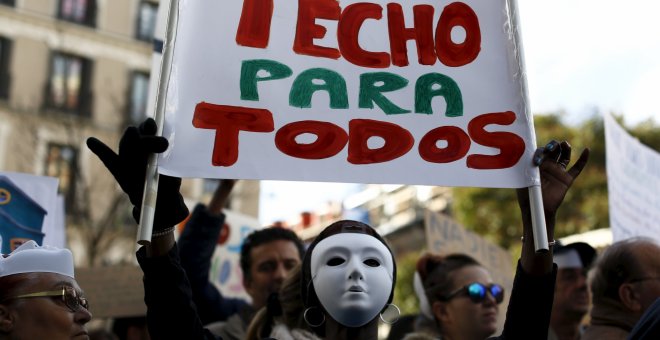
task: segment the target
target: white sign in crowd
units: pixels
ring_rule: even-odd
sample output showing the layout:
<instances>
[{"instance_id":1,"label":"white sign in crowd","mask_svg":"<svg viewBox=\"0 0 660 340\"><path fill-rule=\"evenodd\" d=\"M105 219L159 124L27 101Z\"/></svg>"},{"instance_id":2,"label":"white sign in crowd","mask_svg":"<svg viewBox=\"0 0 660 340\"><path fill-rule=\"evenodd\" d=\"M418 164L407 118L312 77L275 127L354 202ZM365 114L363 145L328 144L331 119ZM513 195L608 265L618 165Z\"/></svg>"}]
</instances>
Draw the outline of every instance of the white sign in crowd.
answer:
<instances>
[{"instance_id":1,"label":"white sign in crowd","mask_svg":"<svg viewBox=\"0 0 660 340\"><path fill-rule=\"evenodd\" d=\"M649 237L660 241L660 197L660 154L642 144L638 140L631 136L609 115L605 115L606 149L606 158L610 224L614 242L632 237L641 236Z\"/></svg>"},{"instance_id":2,"label":"white sign in crowd","mask_svg":"<svg viewBox=\"0 0 660 340\"><path fill-rule=\"evenodd\" d=\"M243 275L240 266L240 254L241 248L246 237L251 233L262 228L258 220L252 217L225 209L223 210L226 216L222 232L211 261L211 267L209 275L209 279L221 291L224 296L233 297L239 297L249 301L251 298L245 291L243 284Z\"/></svg>"},{"instance_id":3,"label":"white sign in crowd","mask_svg":"<svg viewBox=\"0 0 660 340\"><path fill-rule=\"evenodd\" d=\"M13 223L0 224L0 237L4 239L6 245L15 237L17 242L13 247L4 247L1 252L10 253L18 244L31 238L26 234L22 236L16 236L20 228L23 232L27 229L33 229L44 238L33 236L41 243L59 247L66 247L65 215L64 198L58 194L58 179L53 177L30 175L32 174L0 171L0 178L8 179L11 184L6 188L0 185L0 204L3 210L11 219ZM14 187L20 194L24 195L23 199L39 205L37 209L43 211L43 219L41 224L27 225L18 217L26 213L19 210L26 209L26 205L20 204L14 207L14 202L18 202L19 196L15 193L12 198L10 187Z\"/></svg>"},{"instance_id":4,"label":"white sign in crowd","mask_svg":"<svg viewBox=\"0 0 660 340\"><path fill-rule=\"evenodd\" d=\"M526 187L538 182L537 172L531 171L531 156L535 147L532 118L524 103L523 73L506 0L453 2L424 0L400 1L271 1L214 1L180 0L177 31L168 90L163 135L170 141L170 149L159 158L159 173L182 177L224 178L495 187Z\"/></svg>"}]
</instances>

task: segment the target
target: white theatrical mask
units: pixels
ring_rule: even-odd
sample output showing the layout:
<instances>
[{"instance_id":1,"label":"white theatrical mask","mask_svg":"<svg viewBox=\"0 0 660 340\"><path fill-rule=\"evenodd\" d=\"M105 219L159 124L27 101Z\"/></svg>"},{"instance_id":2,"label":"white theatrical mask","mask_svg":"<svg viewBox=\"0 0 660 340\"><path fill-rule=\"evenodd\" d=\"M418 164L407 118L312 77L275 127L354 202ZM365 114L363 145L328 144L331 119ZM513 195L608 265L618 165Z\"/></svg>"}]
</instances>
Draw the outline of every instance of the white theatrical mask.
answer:
<instances>
[{"instance_id":1,"label":"white theatrical mask","mask_svg":"<svg viewBox=\"0 0 660 340\"><path fill-rule=\"evenodd\" d=\"M353 327L360 327L374 319L385 306L392 292L394 266L391 254L386 246L373 236L355 233L341 233L329 237L319 242L312 251L311 258L311 272L314 289L322 305L332 318L344 326Z\"/></svg>"}]
</instances>

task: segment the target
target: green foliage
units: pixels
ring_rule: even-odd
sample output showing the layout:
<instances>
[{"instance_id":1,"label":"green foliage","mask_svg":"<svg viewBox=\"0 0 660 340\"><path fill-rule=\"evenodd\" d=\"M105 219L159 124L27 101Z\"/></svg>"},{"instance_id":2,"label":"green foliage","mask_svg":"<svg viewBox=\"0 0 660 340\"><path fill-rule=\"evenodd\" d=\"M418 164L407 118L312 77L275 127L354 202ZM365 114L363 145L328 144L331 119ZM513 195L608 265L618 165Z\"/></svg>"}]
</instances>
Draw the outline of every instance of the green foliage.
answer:
<instances>
[{"instance_id":1,"label":"green foliage","mask_svg":"<svg viewBox=\"0 0 660 340\"><path fill-rule=\"evenodd\" d=\"M535 116L535 127L537 135L537 141L543 145L553 139L560 141L566 140L570 142L573 148L572 161L574 162L585 147L590 147L590 158L588 164L567 195L558 214L555 234L557 238L594 229L609 227L606 168L605 167L605 133L603 118L597 114L573 128L564 123L560 114ZM453 212L457 220L468 228L506 248L518 244L522 229L519 210L514 189L464 188L455 188L454 193ZM660 127L652 121L646 121L627 131L639 138L643 143L656 150L660 150ZM622 123L623 119L619 116L618 121Z\"/></svg>"},{"instance_id":2,"label":"green foliage","mask_svg":"<svg viewBox=\"0 0 660 340\"><path fill-rule=\"evenodd\" d=\"M630 134L638 138L640 142L644 144L657 152L660 152L660 125L650 118L649 120L640 123L631 129L627 129Z\"/></svg>"},{"instance_id":3,"label":"green foliage","mask_svg":"<svg viewBox=\"0 0 660 340\"><path fill-rule=\"evenodd\" d=\"M393 303L398 306L401 312L401 315L414 314L419 313L419 303L416 297L413 286L413 278L416 268L417 259L421 256L421 252L413 252L396 259L397 269L395 292Z\"/></svg>"}]
</instances>

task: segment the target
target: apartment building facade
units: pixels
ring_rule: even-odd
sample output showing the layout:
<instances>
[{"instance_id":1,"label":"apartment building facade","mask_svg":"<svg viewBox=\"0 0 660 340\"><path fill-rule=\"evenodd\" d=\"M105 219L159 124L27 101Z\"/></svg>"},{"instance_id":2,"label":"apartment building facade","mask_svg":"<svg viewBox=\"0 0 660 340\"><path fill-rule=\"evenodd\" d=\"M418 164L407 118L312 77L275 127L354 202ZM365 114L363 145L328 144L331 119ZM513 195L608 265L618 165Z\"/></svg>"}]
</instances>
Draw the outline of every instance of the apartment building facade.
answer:
<instances>
[{"instance_id":1,"label":"apartment building facade","mask_svg":"<svg viewBox=\"0 0 660 340\"><path fill-rule=\"evenodd\" d=\"M119 233L125 229L134 230L135 224L131 220L119 189L110 175L84 144L88 136L95 136L114 148L126 126L140 122L148 115L146 111L154 32L158 9L158 0L0 0L0 171L12 171L59 178L59 190L65 200L69 246L89 257L90 240L98 236L86 236L85 230L112 226ZM244 181L236 187L232 206L242 212L256 217L258 212L258 182ZM215 188L215 181L185 180L182 190L189 205L207 198ZM107 259L101 254L98 261L120 261L124 259ZM127 248L134 249L134 243L128 242Z\"/></svg>"}]
</instances>

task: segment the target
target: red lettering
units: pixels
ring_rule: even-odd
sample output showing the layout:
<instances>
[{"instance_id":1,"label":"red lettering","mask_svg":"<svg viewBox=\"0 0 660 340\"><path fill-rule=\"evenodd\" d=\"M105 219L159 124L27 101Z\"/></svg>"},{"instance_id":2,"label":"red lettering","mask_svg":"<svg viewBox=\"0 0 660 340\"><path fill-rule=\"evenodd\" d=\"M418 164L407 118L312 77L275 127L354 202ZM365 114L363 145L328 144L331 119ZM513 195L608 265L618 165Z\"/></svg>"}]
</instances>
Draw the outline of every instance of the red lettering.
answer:
<instances>
[{"instance_id":1,"label":"red lettering","mask_svg":"<svg viewBox=\"0 0 660 340\"><path fill-rule=\"evenodd\" d=\"M329 122L313 121L308 120L290 123L284 126L277 131L275 138L276 147L282 152L290 156L305 159L322 159L331 157L342 151L348 140L348 134L340 127ZM304 133L314 134L318 137L313 143L305 144L298 143L295 138Z\"/></svg>"},{"instance_id":2,"label":"red lettering","mask_svg":"<svg viewBox=\"0 0 660 340\"><path fill-rule=\"evenodd\" d=\"M419 63L423 65L432 65L436 62L436 57L434 49L433 30L433 16L434 10L433 6L427 5L417 5L413 7L414 17L414 28L406 28L401 5L394 3L387 4L388 14L388 26L392 59L392 64L402 67L408 65L407 40L414 39L416 43Z\"/></svg>"},{"instance_id":3,"label":"red lettering","mask_svg":"<svg viewBox=\"0 0 660 340\"><path fill-rule=\"evenodd\" d=\"M265 109L259 109L213 104L201 102L196 105L193 118L193 126L197 128L216 130L212 161L213 166L231 166L237 161L239 150L239 140L238 136L240 131L261 132L272 132L274 128L272 113Z\"/></svg>"},{"instance_id":4,"label":"red lettering","mask_svg":"<svg viewBox=\"0 0 660 340\"><path fill-rule=\"evenodd\" d=\"M418 148L420 156L426 161L434 163L449 163L463 158L469 150L471 142L470 137L460 128L453 126L442 126L434 129L428 132L421 140ZM437 142L441 140L447 141L447 146L443 148L437 147Z\"/></svg>"},{"instance_id":5,"label":"red lettering","mask_svg":"<svg viewBox=\"0 0 660 340\"><path fill-rule=\"evenodd\" d=\"M477 169L502 169L511 167L518 163L524 152L525 148L525 144L523 139L515 134L507 132L489 132L485 130L486 126L491 124L506 125L512 124L516 118L515 113L509 111L504 112L490 113L481 115L472 119L468 125L468 132L473 141L481 145L496 148L500 150L500 154L496 155L471 155L467 157L467 167Z\"/></svg>"},{"instance_id":6,"label":"red lettering","mask_svg":"<svg viewBox=\"0 0 660 340\"><path fill-rule=\"evenodd\" d=\"M261 48L266 48L268 44L270 33L270 28L273 11L273 0L244 0L240 21L237 31L236 40L237 44L243 46Z\"/></svg>"},{"instance_id":7,"label":"red lettering","mask_svg":"<svg viewBox=\"0 0 660 340\"><path fill-rule=\"evenodd\" d=\"M315 20L318 18L330 20L339 20L341 11L338 1L334 0L299 0L298 18L294 43L293 50L299 54L337 59L341 56L339 50L332 48L314 45L314 39L320 39L324 37L327 31L325 27L315 24Z\"/></svg>"},{"instance_id":8,"label":"red lettering","mask_svg":"<svg viewBox=\"0 0 660 340\"><path fill-rule=\"evenodd\" d=\"M381 20L382 16L382 7L378 4L362 2L349 5L342 10L337 0L298 0L298 13L296 31L293 47L294 52L298 54L337 59L343 56L348 62L362 67L385 68L391 64L401 67L409 65L407 46L407 41L413 39L417 46L418 61L420 65L434 65L437 58L448 67L459 67L470 63L477 58L481 50L481 35L478 17L468 4L456 1L444 7L434 32L433 27L434 7L430 5L413 5L414 23L412 28L406 27L402 6L396 2L387 4L388 32L390 47L389 53L368 51L362 48L359 42L360 32L367 19ZM313 40L325 38L328 29L316 23L316 19L337 20L337 48L315 45ZM465 32L465 39L459 43L452 41L452 30L457 27L462 27ZM268 20L268 27L260 29L261 37L267 37L271 18L265 14L261 15ZM258 0L246 0L252 2Z\"/></svg>"},{"instance_id":9,"label":"red lettering","mask_svg":"<svg viewBox=\"0 0 660 340\"><path fill-rule=\"evenodd\" d=\"M346 7L343 11L339 22L337 35L339 48L343 57L348 61L359 66L377 68L384 68L390 65L389 54L384 52L372 52L362 49L359 43L359 32L365 20L369 18L379 20L382 18L382 7L376 4L366 3L357 3Z\"/></svg>"},{"instance_id":10,"label":"red lettering","mask_svg":"<svg viewBox=\"0 0 660 340\"><path fill-rule=\"evenodd\" d=\"M477 14L467 5L460 2L454 2L444 8L437 25L435 37L436 42L435 45L437 56L444 65L452 67L457 67L465 65L475 60L479 53L481 48L481 35ZM452 29L456 26L461 26L465 31L465 39L462 43L457 44L452 41L451 35Z\"/></svg>"},{"instance_id":11,"label":"red lettering","mask_svg":"<svg viewBox=\"0 0 660 340\"><path fill-rule=\"evenodd\" d=\"M374 120L366 119L353 119L349 123L348 161L353 164L367 164L385 162L395 159L407 153L414 146L414 139L411 133L407 130L396 124ZM370 149L367 143L370 138L375 136L383 138L385 143L382 147L375 149Z\"/></svg>"}]
</instances>

